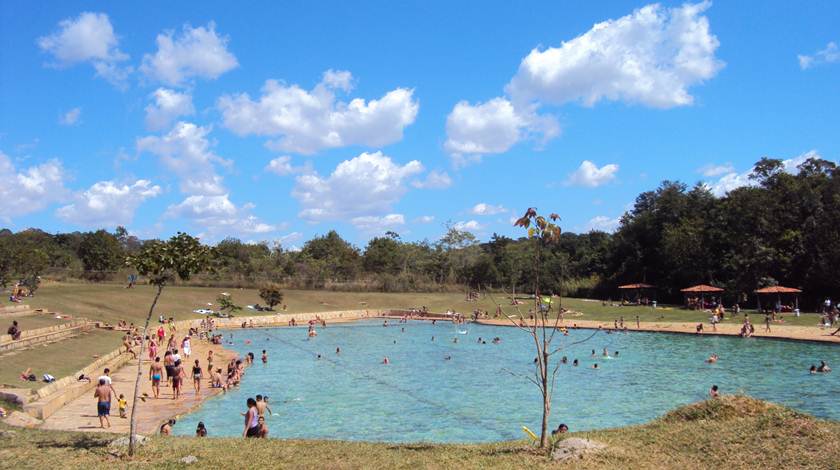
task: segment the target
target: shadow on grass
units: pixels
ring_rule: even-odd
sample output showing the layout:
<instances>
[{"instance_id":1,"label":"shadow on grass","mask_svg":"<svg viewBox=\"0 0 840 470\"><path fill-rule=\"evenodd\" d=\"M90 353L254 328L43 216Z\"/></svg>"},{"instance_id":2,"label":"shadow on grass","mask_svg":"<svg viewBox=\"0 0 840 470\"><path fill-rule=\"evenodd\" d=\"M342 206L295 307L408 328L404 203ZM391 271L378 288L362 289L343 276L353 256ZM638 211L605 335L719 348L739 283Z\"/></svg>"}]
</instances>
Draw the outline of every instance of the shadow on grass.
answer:
<instances>
[{"instance_id":1,"label":"shadow on grass","mask_svg":"<svg viewBox=\"0 0 840 470\"><path fill-rule=\"evenodd\" d=\"M76 436L59 439L50 439L39 442L35 445L39 448L74 449L75 450L94 450L106 448L110 442L110 439L105 439L101 437L86 435Z\"/></svg>"}]
</instances>

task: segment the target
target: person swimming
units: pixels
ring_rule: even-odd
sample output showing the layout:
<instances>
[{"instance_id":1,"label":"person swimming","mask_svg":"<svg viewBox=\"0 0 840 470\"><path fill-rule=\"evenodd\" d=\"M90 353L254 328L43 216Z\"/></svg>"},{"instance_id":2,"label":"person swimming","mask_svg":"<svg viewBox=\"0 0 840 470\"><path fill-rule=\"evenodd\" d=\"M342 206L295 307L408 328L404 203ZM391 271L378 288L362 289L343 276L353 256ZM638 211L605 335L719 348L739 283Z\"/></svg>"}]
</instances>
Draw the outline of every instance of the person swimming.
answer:
<instances>
[{"instance_id":1,"label":"person swimming","mask_svg":"<svg viewBox=\"0 0 840 470\"><path fill-rule=\"evenodd\" d=\"M594 365L593 363L592 369L598 369L599 367L597 363L595 363Z\"/></svg>"},{"instance_id":2,"label":"person swimming","mask_svg":"<svg viewBox=\"0 0 840 470\"><path fill-rule=\"evenodd\" d=\"M824 373L830 372L831 368L829 367L825 361L820 361L820 366L817 367L817 372Z\"/></svg>"},{"instance_id":3,"label":"person swimming","mask_svg":"<svg viewBox=\"0 0 840 470\"><path fill-rule=\"evenodd\" d=\"M338 355L339 355L341 351L340 352L340 347L337 347L335 352L337 356Z\"/></svg>"},{"instance_id":4,"label":"person swimming","mask_svg":"<svg viewBox=\"0 0 840 470\"><path fill-rule=\"evenodd\" d=\"M817 370L816 365L814 365L812 364L809 370L809 373L812 374L816 374L817 372Z\"/></svg>"},{"instance_id":5,"label":"person swimming","mask_svg":"<svg viewBox=\"0 0 840 470\"><path fill-rule=\"evenodd\" d=\"M614 354L613 358L614 356L616 359L619 355L619 351L615 351Z\"/></svg>"},{"instance_id":6,"label":"person swimming","mask_svg":"<svg viewBox=\"0 0 840 470\"><path fill-rule=\"evenodd\" d=\"M579 363L578 359L574 359L573 364L574 367L576 367L580 364Z\"/></svg>"},{"instance_id":7,"label":"person swimming","mask_svg":"<svg viewBox=\"0 0 840 470\"><path fill-rule=\"evenodd\" d=\"M712 385L711 390L710 388L709 394L711 398L718 398L720 395L719 390L717 385Z\"/></svg>"},{"instance_id":8,"label":"person swimming","mask_svg":"<svg viewBox=\"0 0 840 470\"><path fill-rule=\"evenodd\" d=\"M382 363L383 365L387 365L390 364L389 358L386 355L383 359Z\"/></svg>"},{"instance_id":9,"label":"person swimming","mask_svg":"<svg viewBox=\"0 0 840 470\"><path fill-rule=\"evenodd\" d=\"M563 356L561 359L561 363L563 364L567 364L568 362L568 360L566 356Z\"/></svg>"},{"instance_id":10,"label":"person swimming","mask_svg":"<svg viewBox=\"0 0 840 470\"><path fill-rule=\"evenodd\" d=\"M713 353L706 361L707 363L712 364L717 362L719 357L718 356L718 355Z\"/></svg>"},{"instance_id":11,"label":"person swimming","mask_svg":"<svg viewBox=\"0 0 840 470\"><path fill-rule=\"evenodd\" d=\"M592 349L591 352L591 357L593 357L593 359L596 355L596 353L594 349Z\"/></svg>"},{"instance_id":12,"label":"person swimming","mask_svg":"<svg viewBox=\"0 0 840 470\"><path fill-rule=\"evenodd\" d=\"M603 350L602 356L606 358L610 357L609 354L608 350L609 349L605 348Z\"/></svg>"}]
</instances>

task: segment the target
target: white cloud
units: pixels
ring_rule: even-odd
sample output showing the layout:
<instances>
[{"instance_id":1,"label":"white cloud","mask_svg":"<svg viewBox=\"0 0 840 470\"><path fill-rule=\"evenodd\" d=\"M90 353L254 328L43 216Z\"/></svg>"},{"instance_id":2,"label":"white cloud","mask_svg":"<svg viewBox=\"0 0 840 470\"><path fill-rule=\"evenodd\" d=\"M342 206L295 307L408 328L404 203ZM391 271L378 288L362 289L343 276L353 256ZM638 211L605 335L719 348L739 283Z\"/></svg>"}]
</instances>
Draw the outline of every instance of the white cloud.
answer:
<instances>
[{"instance_id":1,"label":"white cloud","mask_svg":"<svg viewBox=\"0 0 840 470\"><path fill-rule=\"evenodd\" d=\"M288 245L293 246L294 243L301 240L303 238L303 234L300 232L291 232L291 233L278 237L276 240L280 245L284 247Z\"/></svg>"},{"instance_id":2,"label":"white cloud","mask_svg":"<svg viewBox=\"0 0 840 470\"><path fill-rule=\"evenodd\" d=\"M352 159L341 162L329 177L321 177L315 172L298 176L292 194L300 203L302 207L300 217L312 221L333 220L387 213L395 203L399 201L408 189L405 183L407 179L423 170L422 164L415 160L403 165L393 162L391 158L379 152L363 153Z\"/></svg>"},{"instance_id":3,"label":"white cloud","mask_svg":"<svg viewBox=\"0 0 840 470\"><path fill-rule=\"evenodd\" d=\"M208 234L212 237L219 234L226 236L232 234L257 234L271 232L277 230L277 226L265 223L249 212L254 206L248 203L238 208L230 199L228 194L220 195L191 195L179 204L170 206L167 210L165 216L172 218L180 217L192 220L207 229Z\"/></svg>"},{"instance_id":4,"label":"white cloud","mask_svg":"<svg viewBox=\"0 0 840 470\"><path fill-rule=\"evenodd\" d=\"M308 164L301 166L296 166L292 165L292 157L288 156L282 156L272 159L266 167L265 170L280 176L284 176L297 173L311 172L311 166Z\"/></svg>"},{"instance_id":5,"label":"white cloud","mask_svg":"<svg viewBox=\"0 0 840 470\"><path fill-rule=\"evenodd\" d=\"M156 131L169 127L179 116L192 115L196 112L192 101L192 96L188 93L180 93L174 90L163 88L159 88L149 96L154 99L154 103L147 105L145 109L146 115L145 122L148 129Z\"/></svg>"},{"instance_id":6,"label":"white cloud","mask_svg":"<svg viewBox=\"0 0 840 470\"><path fill-rule=\"evenodd\" d=\"M351 219L351 224L359 230L363 232L374 234L383 233L390 230L394 230L405 225L405 217L401 214L390 214L383 216L365 216L355 217Z\"/></svg>"},{"instance_id":7,"label":"white cloud","mask_svg":"<svg viewBox=\"0 0 840 470\"><path fill-rule=\"evenodd\" d=\"M96 71L97 75L107 80L118 87L124 87L126 78L131 71L131 67L120 67L119 63L128 59L128 56L118 49L119 39L116 35L107 15L103 13L83 12L76 18L68 18L59 22L58 30L47 36L38 38L37 43L41 50L52 55L54 59L53 66L62 68L67 67L80 63L90 63Z\"/></svg>"},{"instance_id":8,"label":"white cloud","mask_svg":"<svg viewBox=\"0 0 840 470\"><path fill-rule=\"evenodd\" d=\"M449 187L452 185L452 181L449 175L445 172L434 170L427 174L425 180L416 180L412 182L412 186L423 189L444 189Z\"/></svg>"},{"instance_id":9,"label":"white cloud","mask_svg":"<svg viewBox=\"0 0 840 470\"><path fill-rule=\"evenodd\" d=\"M73 126L79 123L79 121L81 114L81 108L75 107L65 113L60 117L59 122L61 125L68 126Z\"/></svg>"},{"instance_id":10,"label":"white cloud","mask_svg":"<svg viewBox=\"0 0 840 470\"><path fill-rule=\"evenodd\" d=\"M18 171L9 156L0 151L0 174L4 180L0 187L0 220L10 221L13 217L27 214L38 211L53 203L61 201L66 197L66 191L63 185L65 180L64 169L59 161L53 160Z\"/></svg>"},{"instance_id":11,"label":"white cloud","mask_svg":"<svg viewBox=\"0 0 840 470\"><path fill-rule=\"evenodd\" d=\"M607 164L599 168L592 161L584 160L576 171L569 175L566 184L578 186L595 187L600 186L614 180L619 167L617 164Z\"/></svg>"},{"instance_id":12,"label":"white cloud","mask_svg":"<svg viewBox=\"0 0 840 470\"><path fill-rule=\"evenodd\" d=\"M414 219L414 222L423 224L427 224L432 222L435 220L435 216L425 215L421 216Z\"/></svg>"},{"instance_id":13,"label":"white cloud","mask_svg":"<svg viewBox=\"0 0 840 470\"><path fill-rule=\"evenodd\" d=\"M208 135L211 129L186 122L178 122L170 132L163 137L149 136L138 139L136 144L139 152L147 151L158 156L166 168L180 179L180 188L182 192L190 194L213 195L223 195L226 191L222 184L222 178L215 173L214 163L229 165L229 162L214 154L210 149L211 143L208 139Z\"/></svg>"},{"instance_id":14,"label":"white cloud","mask_svg":"<svg viewBox=\"0 0 840 470\"><path fill-rule=\"evenodd\" d=\"M443 146L454 158L458 167L483 154L502 153L508 150L520 140L538 137L543 143L559 135L560 129L555 117L537 115L534 108L517 109L512 102L505 98L497 97L486 102L473 105L465 101L458 102L447 117L446 127L447 139Z\"/></svg>"},{"instance_id":15,"label":"white cloud","mask_svg":"<svg viewBox=\"0 0 840 470\"><path fill-rule=\"evenodd\" d=\"M487 216L491 215L495 215L507 212L507 209L500 205L496 206L483 203L478 203L471 209L471 213L477 215Z\"/></svg>"},{"instance_id":16,"label":"white cloud","mask_svg":"<svg viewBox=\"0 0 840 470\"><path fill-rule=\"evenodd\" d=\"M521 61L519 70L507 87L507 92L516 100L561 104L576 100L590 107L602 99L635 103L657 108L691 105L694 99L689 93L689 88L715 76L724 64L714 56L720 42L710 32L708 19L703 14L711 2L702 2L670 8L655 4L645 6L624 17L596 24L587 32L556 47L550 47L544 50L535 49Z\"/></svg>"},{"instance_id":17,"label":"white cloud","mask_svg":"<svg viewBox=\"0 0 840 470\"><path fill-rule=\"evenodd\" d=\"M211 21L207 26L194 28L189 25L184 25L180 36L174 36L174 31L167 31L157 36L156 41L159 50L153 55L145 54L140 69L147 77L167 84L171 86L178 86L195 77L210 79L215 79L224 73L235 68L239 65L236 57L227 50L229 38L225 36L218 36L215 30L215 23Z\"/></svg>"},{"instance_id":18,"label":"white cloud","mask_svg":"<svg viewBox=\"0 0 840 470\"><path fill-rule=\"evenodd\" d=\"M475 220L470 220L468 221L459 221L451 225L451 227L457 230L462 231L472 232L479 231L483 230L484 226Z\"/></svg>"},{"instance_id":19,"label":"white cloud","mask_svg":"<svg viewBox=\"0 0 840 470\"><path fill-rule=\"evenodd\" d=\"M829 42L824 49L818 51L812 55L798 55L799 64L802 70L810 68L817 65L828 64L840 62L840 48L836 42Z\"/></svg>"},{"instance_id":20,"label":"white cloud","mask_svg":"<svg viewBox=\"0 0 840 470\"><path fill-rule=\"evenodd\" d=\"M68 222L89 227L104 228L130 224L137 208L147 199L158 196L161 192L161 188L150 181L140 179L131 184L118 184L112 181L101 181L94 184L88 189L75 195L73 202L57 209L56 213L58 217Z\"/></svg>"},{"instance_id":21,"label":"white cloud","mask_svg":"<svg viewBox=\"0 0 840 470\"><path fill-rule=\"evenodd\" d=\"M615 231L620 224L621 217L613 218L605 216L596 216L588 221L587 226L587 231L601 231L610 233Z\"/></svg>"},{"instance_id":22,"label":"white cloud","mask_svg":"<svg viewBox=\"0 0 840 470\"><path fill-rule=\"evenodd\" d=\"M224 125L238 135L258 135L278 138L268 143L269 148L298 153L311 154L323 149L357 145L379 147L401 140L404 128L414 122L419 108L419 103L413 99L413 90L402 88L393 89L379 99L367 101L358 97L346 103L336 99L335 90L349 90L351 77L349 72L338 72L330 70L325 73L322 82L309 92L296 85L286 85L275 80L266 81L260 99L254 102L247 93L222 96L217 104L223 115Z\"/></svg>"},{"instance_id":23,"label":"white cloud","mask_svg":"<svg viewBox=\"0 0 840 470\"><path fill-rule=\"evenodd\" d=\"M733 171L724 175L716 181L705 184L715 196L721 197L725 195L729 192L740 187L755 185L755 182L749 178L754 168L750 168L750 170L740 173ZM792 174L798 173L798 166L810 158L821 159L821 155L816 150L812 150L793 158L782 160L782 171Z\"/></svg>"},{"instance_id":24,"label":"white cloud","mask_svg":"<svg viewBox=\"0 0 840 470\"><path fill-rule=\"evenodd\" d=\"M727 163L718 165L714 164L709 164L702 167L697 170L701 174L706 177L715 177L730 173L735 171L734 167L731 163Z\"/></svg>"}]
</instances>

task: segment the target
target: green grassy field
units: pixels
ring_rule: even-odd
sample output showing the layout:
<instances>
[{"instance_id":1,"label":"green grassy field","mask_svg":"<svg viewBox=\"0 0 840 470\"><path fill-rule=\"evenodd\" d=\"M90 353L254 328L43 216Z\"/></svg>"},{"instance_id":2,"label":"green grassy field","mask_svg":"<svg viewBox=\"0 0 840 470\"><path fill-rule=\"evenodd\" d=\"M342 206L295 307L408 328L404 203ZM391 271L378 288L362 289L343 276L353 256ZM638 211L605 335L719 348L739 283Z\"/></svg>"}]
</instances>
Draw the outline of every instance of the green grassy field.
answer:
<instances>
[{"instance_id":1,"label":"green grassy field","mask_svg":"<svg viewBox=\"0 0 840 470\"><path fill-rule=\"evenodd\" d=\"M178 460L189 455L197 456L199 468L305 468L309 469L394 468L433 468L482 469L486 468L667 469L721 468L732 469L761 469L780 468L821 469L836 468L840 457L840 423L820 420L791 410L749 398L731 396L682 407L649 424L609 430L573 433L568 436L590 438L606 444L608 448L561 466L521 441L479 445L397 444L351 442L344 441L256 440L217 438L153 437L131 461L124 455L113 455L107 444L117 436L110 435L16 429L13 436L0 437L0 468L184 468ZM11 429L0 423L1 430Z\"/></svg>"},{"instance_id":2,"label":"green grassy field","mask_svg":"<svg viewBox=\"0 0 840 470\"><path fill-rule=\"evenodd\" d=\"M502 294L483 296L479 301L466 302L462 293L370 293L294 290L286 290L284 301L288 308L286 313L315 312L335 310L374 308L406 308L426 306L431 312L444 312L449 309L469 314L476 308L494 313L498 301L506 314L516 314L515 308ZM70 315L114 323L120 320L138 323L144 319L154 294L151 286L141 286L131 289L112 284L78 284L53 283L42 286L36 297L26 300L34 308L44 308ZM709 313L685 310L678 307L666 306L655 309L648 307L602 305L602 302L568 298L562 300L563 306L582 313L572 318L610 322L623 316L626 322L634 322L637 314L641 321L666 322L708 322ZM237 304L243 306L262 302L256 289L229 289L173 286L165 289L156 312L179 319L200 318L191 310L207 307L207 303L214 303L220 292L229 292ZM785 316L786 324L816 326L819 316L815 314L803 314L799 319L790 314ZM240 315L258 315L256 311L243 309ZM519 305L520 310L527 315L530 304Z\"/></svg>"},{"instance_id":3,"label":"green grassy field","mask_svg":"<svg viewBox=\"0 0 840 470\"><path fill-rule=\"evenodd\" d=\"M23 381L19 379L19 374L27 368L31 368L33 373L40 379L44 373L49 373L59 379L73 373L90 364L96 359L93 355L100 355L113 351L120 343L121 333L107 330L93 330L61 341L37 346L23 350L14 350L0 355L0 383L13 387L37 389L45 385L42 381L34 382Z\"/></svg>"}]
</instances>

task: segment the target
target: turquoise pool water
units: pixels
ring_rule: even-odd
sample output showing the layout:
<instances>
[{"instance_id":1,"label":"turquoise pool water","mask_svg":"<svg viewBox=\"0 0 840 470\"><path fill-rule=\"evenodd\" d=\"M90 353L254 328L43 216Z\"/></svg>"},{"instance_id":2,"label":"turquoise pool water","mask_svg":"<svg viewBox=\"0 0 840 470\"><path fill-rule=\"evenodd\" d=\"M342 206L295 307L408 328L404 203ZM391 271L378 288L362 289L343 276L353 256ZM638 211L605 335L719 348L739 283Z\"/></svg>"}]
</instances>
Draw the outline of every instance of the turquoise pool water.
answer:
<instances>
[{"instance_id":1,"label":"turquoise pool water","mask_svg":"<svg viewBox=\"0 0 840 470\"><path fill-rule=\"evenodd\" d=\"M175 427L175 434L192 435L199 420L205 422L211 436L241 436L246 398L261 394L270 396L269 405L277 415L267 419L272 437L407 442L482 442L523 438L521 425L539 428L541 401L537 388L523 377L512 375L533 373L533 344L527 334L514 328L468 325L468 333L462 335L449 323L412 322L383 327L381 322L330 325L309 341L304 328L248 329L225 332L226 341L232 333L232 348L243 355L252 350L257 358L240 388L207 401L199 410L182 418ZM822 417L840 419L840 370L827 374L809 375L808 368L821 359L840 368L840 348L835 345L774 340L645 333L606 334L600 331L595 337L556 356L568 355L569 363L558 372L551 421L553 427L563 421L574 431L622 426L647 422L672 408L706 398L709 387L717 383L724 394L742 393L783 404ZM577 330L554 341L570 343L592 334L587 330ZM602 348L620 352L617 359L603 360ZM722 359L715 365L703 363L712 352ZM258 361L263 348L269 352L268 365ZM502 344L492 344L490 338L502 337ZM579 358L580 367L571 367L572 359ZM380 364L387 354L392 364ZM478 344L478 337L486 339L488 344ZM600 370L590 368L597 361Z\"/></svg>"}]
</instances>

